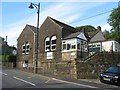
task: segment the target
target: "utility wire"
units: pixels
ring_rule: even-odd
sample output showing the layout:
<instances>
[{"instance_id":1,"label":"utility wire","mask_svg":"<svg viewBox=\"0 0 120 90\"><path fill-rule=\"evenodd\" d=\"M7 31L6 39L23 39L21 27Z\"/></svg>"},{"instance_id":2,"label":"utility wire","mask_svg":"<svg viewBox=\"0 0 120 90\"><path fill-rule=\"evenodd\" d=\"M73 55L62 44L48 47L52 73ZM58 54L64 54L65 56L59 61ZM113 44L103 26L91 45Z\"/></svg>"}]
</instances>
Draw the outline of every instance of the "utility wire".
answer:
<instances>
[{"instance_id":1,"label":"utility wire","mask_svg":"<svg viewBox=\"0 0 120 90\"><path fill-rule=\"evenodd\" d=\"M109 10L111 11L107 11L93 16L88 17L84 19L79 20L82 21L93 18L94 17L102 15L110 12L114 10ZM120 7L120 1L118 1L118 7Z\"/></svg>"},{"instance_id":2,"label":"utility wire","mask_svg":"<svg viewBox=\"0 0 120 90\"><path fill-rule=\"evenodd\" d=\"M78 20L81 21L82 21L93 18L94 17L98 16L111 12L113 10L109 10L111 11L108 11L95 15L88 17L84 19Z\"/></svg>"}]
</instances>

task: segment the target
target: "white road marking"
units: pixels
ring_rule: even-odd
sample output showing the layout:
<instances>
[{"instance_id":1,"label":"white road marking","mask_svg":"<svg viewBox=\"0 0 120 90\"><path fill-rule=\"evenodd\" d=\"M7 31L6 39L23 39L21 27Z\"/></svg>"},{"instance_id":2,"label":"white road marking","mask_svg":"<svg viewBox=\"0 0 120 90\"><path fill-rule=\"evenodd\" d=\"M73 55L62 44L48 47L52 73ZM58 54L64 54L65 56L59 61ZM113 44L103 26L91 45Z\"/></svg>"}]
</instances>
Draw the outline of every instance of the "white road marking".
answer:
<instances>
[{"instance_id":1,"label":"white road marking","mask_svg":"<svg viewBox=\"0 0 120 90\"><path fill-rule=\"evenodd\" d=\"M35 84L22 79L16 77L12 77L14 78L21 81L29 84L33 86L37 86Z\"/></svg>"},{"instance_id":2,"label":"white road marking","mask_svg":"<svg viewBox=\"0 0 120 90\"><path fill-rule=\"evenodd\" d=\"M8 74L1 72L0 73L7 76Z\"/></svg>"},{"instance_id":3,"label":"white road marking","mask_svg":"<svg viewBox=\"0 0 120 90\"><path fill-rule=\"evenodd\" d=\"M55 80L53 78L49 78L45 83L47 83L52 80Z\"/></svg>"},{"instance_id":4,"label":"white road marking","mask_svg":"<svg viewBox=\"0 0 120 90\"><path fill-rule=\"evenodd\" d=\"M77 83L66 81L54 78L51 79L56 80L61 82L73 84L86 87L91 88L98 88L100 87L96 87L87 85Z\"/></svg>"}]
</instances>

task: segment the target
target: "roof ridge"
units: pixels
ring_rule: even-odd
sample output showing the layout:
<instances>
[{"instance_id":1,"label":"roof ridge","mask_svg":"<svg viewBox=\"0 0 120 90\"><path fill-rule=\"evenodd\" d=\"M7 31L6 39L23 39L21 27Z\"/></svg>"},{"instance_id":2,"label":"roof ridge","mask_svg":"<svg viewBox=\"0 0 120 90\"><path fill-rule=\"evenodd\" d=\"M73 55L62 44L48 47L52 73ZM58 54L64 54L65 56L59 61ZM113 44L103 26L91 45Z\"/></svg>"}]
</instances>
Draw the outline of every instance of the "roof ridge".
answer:
<instances>
[{"instance_id":1,"label":"roof ridge","mask_svg":"<svg viewBox=\"0 0 120 90\"><path fill-rule=\"evenodd\" d=\"M27 24L26 26L28 26L32 32L33 31L35 33L37 28L37 27L36 27L32 25ZM38 28L38 29L39 29L40 28Z\"/></svg>"},{"instance_id":2,"label":"roof ridge","mask_svg":"<svg viewBox=\"0 0 120 90\"><path fill-rule=\"evenodd\" d=\"M28 26L36 28L38 28L34 26L29 24L26 24L26 26Z\"/></svg>"},{"instance_id":3,"label":"roof ridge","mask_svg":"<svg viewBox=\"0 0 120 90\"><path fill-rule=\"evenodd\" d=\"M62 24L68 27L75 29L75 28L67 24L57 20L49 16L46 16L51 19L56 23L62 27L60 24ZM64 27L63 26L63 28L64 28Z\"/></svg>"}]
</instances>

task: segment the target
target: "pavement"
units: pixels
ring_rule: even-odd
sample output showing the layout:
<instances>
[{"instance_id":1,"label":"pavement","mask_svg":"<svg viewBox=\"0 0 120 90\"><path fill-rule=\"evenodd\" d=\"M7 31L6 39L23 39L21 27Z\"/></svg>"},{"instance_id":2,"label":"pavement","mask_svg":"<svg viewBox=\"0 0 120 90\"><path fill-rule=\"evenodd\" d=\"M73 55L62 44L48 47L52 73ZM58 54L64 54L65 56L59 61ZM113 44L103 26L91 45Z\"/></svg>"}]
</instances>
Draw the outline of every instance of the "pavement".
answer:
<instances>
[{"instance_id":1,"label":"pavement","mask_svg":"<svg viewBox=\"0 0 120 90\"><path fill-rule=\"evenodd\" d=\"M99 79L76 79L68 77L60 76L52 74L47 74L49 73L45 74L41 74L41 75L53 78L67 81L71 82L80 83L87 85L89 85L97 87L104 88L102 87L106 88L106 90L108 89L111 90L110 88L112 88L112 90L116 89L115 90L117 89L115 88L119 88L119 90L120 90L120 87L118 86L109 84L101 83ZM50 80L52 79L48 80L48 83ZM104 89L103 88L103 90L104 90Z\"/></svg>"},{"instance_id":2,"label":"pavement","mask_svg":"<svg viewBox=\"0 0 120 90\"><path fill-rule=\"evenodd\" d=\"M84 81L96 83L101 83L99 79L80 79L78 80Z\"/></svg>"},{"instance_id":3,"label":"pavement","mask_svg":"<svg viewBox=\"0 0 120 90\"><path fill-rule=\"evenodd\" d=\"M79 80L87 82L97 83L100 84L101 83L99 79L76 79L68 77L60 76L48 73L43 73L45 74L40 74L42 75L50 77L55 78L66 80L70 80L74 81Z\"/></svg>"}]
</instances>

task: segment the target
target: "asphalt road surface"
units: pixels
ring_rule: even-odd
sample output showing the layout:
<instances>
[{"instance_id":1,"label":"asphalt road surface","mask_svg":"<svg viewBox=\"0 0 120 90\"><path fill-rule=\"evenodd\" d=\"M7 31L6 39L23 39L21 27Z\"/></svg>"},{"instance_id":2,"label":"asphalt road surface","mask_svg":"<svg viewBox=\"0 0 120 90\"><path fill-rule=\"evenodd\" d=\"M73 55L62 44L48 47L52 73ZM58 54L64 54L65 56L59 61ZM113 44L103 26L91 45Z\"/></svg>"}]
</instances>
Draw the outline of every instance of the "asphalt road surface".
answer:
<instances>
[{"instance_id":1,"label":"asphalt road surface","mask_svg":"<svg viewBox=\"0 0 120 90\"><path fill-rule=\"evenodd\" d=\"M110 85L99 83L100 84L89 82L87 82L79 80L68 80L57 78L45 76L39 74L31 73L23 71L16 69L8 69L4 68L6 69L0 70L0 75L2 75L2 86L3 90L6 88L77 88L86 89L90 90L88 89L104 90L120 90L120 87L116 86Z\"/></svg>"}]
</instances>

